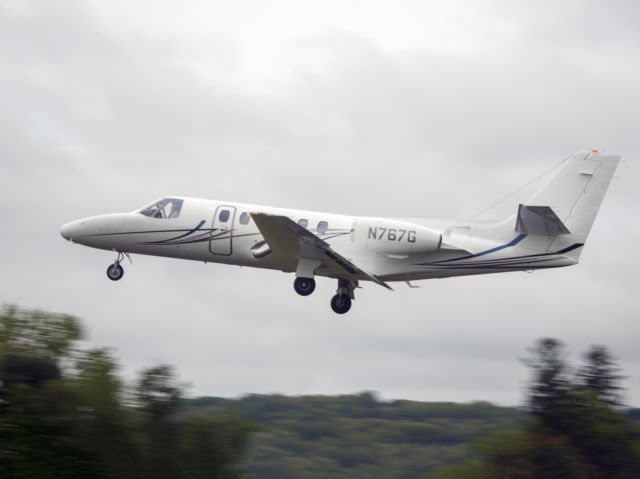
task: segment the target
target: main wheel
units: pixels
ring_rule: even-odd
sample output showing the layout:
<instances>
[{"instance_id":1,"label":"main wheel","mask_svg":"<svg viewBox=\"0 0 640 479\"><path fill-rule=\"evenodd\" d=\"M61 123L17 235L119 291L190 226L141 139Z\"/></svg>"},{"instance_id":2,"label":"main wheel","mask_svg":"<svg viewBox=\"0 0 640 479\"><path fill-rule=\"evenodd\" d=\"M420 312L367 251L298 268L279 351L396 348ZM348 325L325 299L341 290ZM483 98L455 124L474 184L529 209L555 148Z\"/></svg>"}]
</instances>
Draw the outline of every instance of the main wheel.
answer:
<instances>
[{"instance_id":1,"label":"main wheel","mask_svg":"<svg viewBox=\"0 0 640 479\"><path fill-rule=\"evenodd\" d=\"M309 278L297 277L294 282L294 288L297 293L302 296L307 296L313 293L315 289L316 284L314 278Z\"/></svg>"},{"instance_id":2,"label":"main wheel","mask_svg":"<svg viewBox=\"0 0 640 479\"><path fill-rule=\"evenodd\" d=\"M117 263L115 263L110 265L107 269L107 275L110 280L115 281L119 280L123 277L124 273L124 271L121 265Z\"/></svg>"},{"instance_id":3,"label":"main wheel","mask_svg":"<svg viewBox=\"0 0 640 479\"><path fill-rule=\"evenodd\" d=\"M334 312L338 314L343 314L349 311L351 307L351 299L349 296L342 294L336 294L331 300L331 307Z\"/></svg>"}]
</instances>

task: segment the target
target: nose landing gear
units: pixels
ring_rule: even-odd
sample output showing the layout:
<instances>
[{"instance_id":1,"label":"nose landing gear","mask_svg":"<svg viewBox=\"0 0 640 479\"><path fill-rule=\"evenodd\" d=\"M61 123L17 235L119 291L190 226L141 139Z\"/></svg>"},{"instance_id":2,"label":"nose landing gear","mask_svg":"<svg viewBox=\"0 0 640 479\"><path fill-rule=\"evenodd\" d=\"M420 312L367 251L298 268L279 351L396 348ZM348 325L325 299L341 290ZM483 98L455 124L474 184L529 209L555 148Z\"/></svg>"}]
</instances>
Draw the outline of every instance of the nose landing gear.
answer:
<instances>
[{"instance_id":1,"label":"nose landing gear","mask_svg":"<svg viewBox=\"0 0 640 479\"><path fill-rule=\"evenodd\" d=\"M120 263L122 262L125 256L131 261L128 253L118 252L116 259L113 264L109 265L107 269L107 276L110 280L114 281L118 281L122 278L124 274L124 270Z\"/></svg>"},{"instance_id":2,"label":"nose landing gear","mask_svg":"<svg viewBox=\"0 0 640 479\"><path fill-rule=\"evenodd\" d=\"M107 275L110 280L115 281L119 280L123 277L124 273L124 270L120 264L116 263L109 265L107 269Z\"/></svg>"}]
</instances>

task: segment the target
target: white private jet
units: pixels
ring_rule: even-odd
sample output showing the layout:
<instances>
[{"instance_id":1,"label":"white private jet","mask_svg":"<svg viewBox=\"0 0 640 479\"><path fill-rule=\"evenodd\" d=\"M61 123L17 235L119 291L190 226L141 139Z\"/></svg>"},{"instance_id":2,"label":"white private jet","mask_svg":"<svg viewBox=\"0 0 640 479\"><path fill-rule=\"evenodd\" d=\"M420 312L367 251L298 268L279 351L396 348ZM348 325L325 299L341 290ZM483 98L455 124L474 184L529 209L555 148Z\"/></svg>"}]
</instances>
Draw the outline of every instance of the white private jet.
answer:
<instances>
[{"instance_id":1,"label":"white private jet","mask_svg":"<svg viewBox=\"0 0 640 479\"><path fill-rule=\"evenodd\" d=\"M294 290L302 296L310 295L315 289L315 275L338 279L337 293L331 300L331 307L338 315L349 311L359 281L370 281L389 289L388 282L402 281L411 286L410 281L434 278L561 267L576 264L620 157L594 151L579 152L566 159L551 178L508 219L490 222L471 221L415 220L350 216L175 196L164 198L133 212L95 216L71 222L62 226L61 235L69 241L118 253L114 262L106 269L109 280L120 280L124 273L121 262L131 253L273 269L295 274Z\"/></svg>"}]
</instances>

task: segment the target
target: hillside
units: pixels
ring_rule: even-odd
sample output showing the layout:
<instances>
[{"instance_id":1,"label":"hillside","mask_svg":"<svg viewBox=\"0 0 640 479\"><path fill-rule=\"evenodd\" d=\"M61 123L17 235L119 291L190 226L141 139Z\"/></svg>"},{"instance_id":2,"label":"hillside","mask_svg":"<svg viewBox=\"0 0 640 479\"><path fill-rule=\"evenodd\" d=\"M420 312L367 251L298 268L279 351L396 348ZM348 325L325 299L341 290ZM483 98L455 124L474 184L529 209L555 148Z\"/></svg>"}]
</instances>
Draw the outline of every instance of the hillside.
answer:
<instances>
[{"instance_id":1,"label":"hillside","mask_svg":"<svg viewBox=\"0 0 640 479\"><path fill-rule=\"evenodd\" d=\"M380 401L370 392L355 395L286 397L277 395L251 395L237 400L207 397L187 400L189 414L216 416L229 411L236 412L258 424L260 430L254 435L246 466L252 475L260 479L367 478L382 477L386 479L422 477L439 466L459 462L469 457L466 446L471 441L496 430L520 427L527 416L515 408L501 407L484 402L464 404L444 403L427 403L403 400L386 402Z\"/></svg>"},{"instance_id":2,"label":"hillside","mask_svg":"<svg viewBox=\"0 0 640 479\"><path fill-rule=\"evenodd\" d=\"M625 407L621 370L605 346L591 346L578 368L565 361L565 345L552 338L540 338L525 361L531 372L526 411L479 402L465 404L420 402L403 400L381 401L372 393L338 396L309 396L251 395L237 399L206 397L186 400L184 388L171 365L159 365L141 370L132 381L124 381L117 373L120 365L107 348L79 348L82 329L74 316L6 306L0 310L0 478L51 477L188 479L207 478L242 479L385 478L461 479L476 478L538 479L544 477L640 478L640 410Z\"/></svg>"}]
</instances>

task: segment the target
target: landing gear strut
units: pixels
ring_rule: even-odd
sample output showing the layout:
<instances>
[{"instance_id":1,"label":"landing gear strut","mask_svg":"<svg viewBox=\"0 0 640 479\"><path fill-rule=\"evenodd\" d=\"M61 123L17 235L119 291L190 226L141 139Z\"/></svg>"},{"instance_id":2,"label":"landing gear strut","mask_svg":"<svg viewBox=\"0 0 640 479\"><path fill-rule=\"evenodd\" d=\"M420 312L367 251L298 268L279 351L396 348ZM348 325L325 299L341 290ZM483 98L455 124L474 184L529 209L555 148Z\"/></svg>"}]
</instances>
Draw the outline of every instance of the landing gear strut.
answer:
<instances>
[{"instance_id":1,"label":"landing gear strut","mask_svg":"<svg viewBox=\"0 0 640 479\"><path fill-rule=\"evenodd\" d=\"M107 276L110 280L114 281L118 281L122 278L124 274L124 270L120 263L122 262L125 256L130 259L128 253L118 252L116 259L113 264L109 265L107 269Z\"/></svg>"},{"instance_id":2,"label":"landing gear strut","mask_svg":"<svg viewBox=\"0 0 640 479\"><path fill-rule=\"evenodd\" d=\"M357 281L352 281L340 279L338 282L338 286L336 295L332 297L330 305L333 311L338 314L344 314L350 310L352 302L352 299L355 299L354 290L357 286Z\"/></svg>"},{"instance_id":3,"label":"landing gear strut","mask_svg":"<svg viewBox=\"0 0 640 479\"><path fill-rule=\"evenodd\" d=\"M297 293L302 296L307 296L313 293L315 289L316 284L314 279L312 278L297 277L294 281L294 288Z\"/></svg>"}]
</instances>

